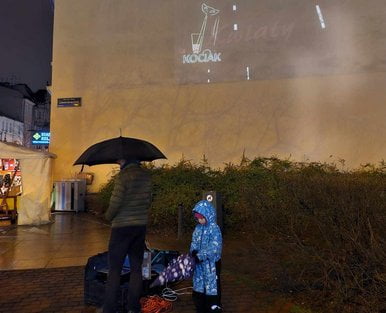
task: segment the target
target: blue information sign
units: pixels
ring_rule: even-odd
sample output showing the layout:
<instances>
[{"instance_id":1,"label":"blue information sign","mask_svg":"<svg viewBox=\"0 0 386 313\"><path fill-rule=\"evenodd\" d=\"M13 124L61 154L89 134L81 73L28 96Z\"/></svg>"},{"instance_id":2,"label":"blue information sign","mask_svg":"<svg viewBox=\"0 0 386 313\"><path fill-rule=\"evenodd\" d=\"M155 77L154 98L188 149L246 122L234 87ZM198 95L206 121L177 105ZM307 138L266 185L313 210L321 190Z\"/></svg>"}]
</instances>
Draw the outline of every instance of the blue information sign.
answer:
<instances>
[{"instance_id":1,"label":"blue information sign","mask_svg":"<svg viewBox=\"0 0 386 313\"><path fill-rule=\"evenodd\" d=\"M32 136L32 144L37 145L48 145L50 142L50 132L35 132Z\"/></svg>"}]
</instances>

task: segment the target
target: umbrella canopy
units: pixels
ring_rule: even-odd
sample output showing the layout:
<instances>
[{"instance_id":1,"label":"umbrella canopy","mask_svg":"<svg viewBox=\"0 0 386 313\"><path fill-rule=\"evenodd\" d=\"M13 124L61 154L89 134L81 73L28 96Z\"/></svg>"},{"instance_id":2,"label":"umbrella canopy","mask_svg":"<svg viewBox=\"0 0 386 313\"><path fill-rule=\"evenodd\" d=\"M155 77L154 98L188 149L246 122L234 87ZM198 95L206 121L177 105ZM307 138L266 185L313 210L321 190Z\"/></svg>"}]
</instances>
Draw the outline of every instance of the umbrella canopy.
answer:
<instances>
[{"instance_id":1,"label":"umbrella canopy","mask_svg":"<svg viewBox=\"0 0 386 313\"><path fill-rule=\"evenodd\" d=\"M113 164L117 163L117 160L123 159L128 160L151 161L158 159L167 158L159 149L149 142L139 139L119 136L119 137L103 141L95 144L86 149L73 165L89 165L89 166L101 164Z\"/></svg>"},{"instance_id":2,"label":"umbrella canopy","mask_svg":"<svg viewBox=\"0 0 386 313\"><path fill-rule=\"evenodd\" d=\"M177 259L173 259L168 265L164 271L160 273L158 277L154 280L150 287L151 288L158 286L163 285L169 282L174 282L182 280L189 279L193 274L195 267L195 259L189 254L183 254L179 256L178 255Z\"/></svg>"}]
</instances>

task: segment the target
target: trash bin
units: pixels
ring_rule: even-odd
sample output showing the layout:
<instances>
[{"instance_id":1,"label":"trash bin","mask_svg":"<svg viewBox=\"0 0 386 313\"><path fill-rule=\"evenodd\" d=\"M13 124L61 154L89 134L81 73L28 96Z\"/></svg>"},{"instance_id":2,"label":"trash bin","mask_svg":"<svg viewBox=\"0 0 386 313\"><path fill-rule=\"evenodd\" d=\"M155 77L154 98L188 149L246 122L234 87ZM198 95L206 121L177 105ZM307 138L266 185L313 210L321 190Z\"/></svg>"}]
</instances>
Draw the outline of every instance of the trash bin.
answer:
<instances>
[{"instance_id":1,"label":"trash bin","mask_svg":"<svg viewBox=\"0 0 386 313\"><path fill-rule=\"evenodd\" d=\"M74 179L72 180L66 180L58 181L54 182L55 204L55 211L65 211L80 212L85 210L85 202L86 184L86 180L80 179Z\"/></svg>"}]
</instances>

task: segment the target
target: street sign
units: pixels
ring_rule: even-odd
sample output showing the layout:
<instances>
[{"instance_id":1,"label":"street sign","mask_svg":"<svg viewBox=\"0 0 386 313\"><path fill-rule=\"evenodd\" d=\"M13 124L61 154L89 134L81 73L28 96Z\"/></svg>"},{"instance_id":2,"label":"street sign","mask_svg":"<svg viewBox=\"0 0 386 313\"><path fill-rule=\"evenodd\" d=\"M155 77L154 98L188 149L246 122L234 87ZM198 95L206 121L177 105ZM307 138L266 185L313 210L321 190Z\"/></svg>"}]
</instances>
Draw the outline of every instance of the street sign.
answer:
<instances>
[{"instance_id":1,"label":"street sign","mask_svg":"<svg viewBox=\"0 0 386 313\"><path fill-rule=\"evenodd\" d=\"M75 97L77 98L58 98L57 102L57 106L60 107L80 107L81 105L81 98L79 97Z\"/></svg>"}]
</instances>

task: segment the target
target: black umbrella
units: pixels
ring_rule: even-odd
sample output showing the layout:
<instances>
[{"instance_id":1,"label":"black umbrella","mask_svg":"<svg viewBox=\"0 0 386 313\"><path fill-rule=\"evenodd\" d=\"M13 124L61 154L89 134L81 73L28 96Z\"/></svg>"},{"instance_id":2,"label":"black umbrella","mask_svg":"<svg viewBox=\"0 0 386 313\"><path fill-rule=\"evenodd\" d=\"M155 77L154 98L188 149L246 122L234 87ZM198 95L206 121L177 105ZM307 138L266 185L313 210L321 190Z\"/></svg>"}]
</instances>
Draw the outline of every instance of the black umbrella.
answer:
<instances>
[{"instance_id":1,"label":"black umbrella","mask_svg":"<svg viewBox=\"0 0 386 313\"><path fill-rule=\"evenodd\" d=\"M113 164L117 163L117 160L123 159L128 160L151 161L158 159L167 158L159 149L149 142L139 139L119 136L119 137L100 142L93 145L83 152L81 156L77 159L73 165L88 165L90 166L100 164Z\"/></svg>"}]
</instances>

